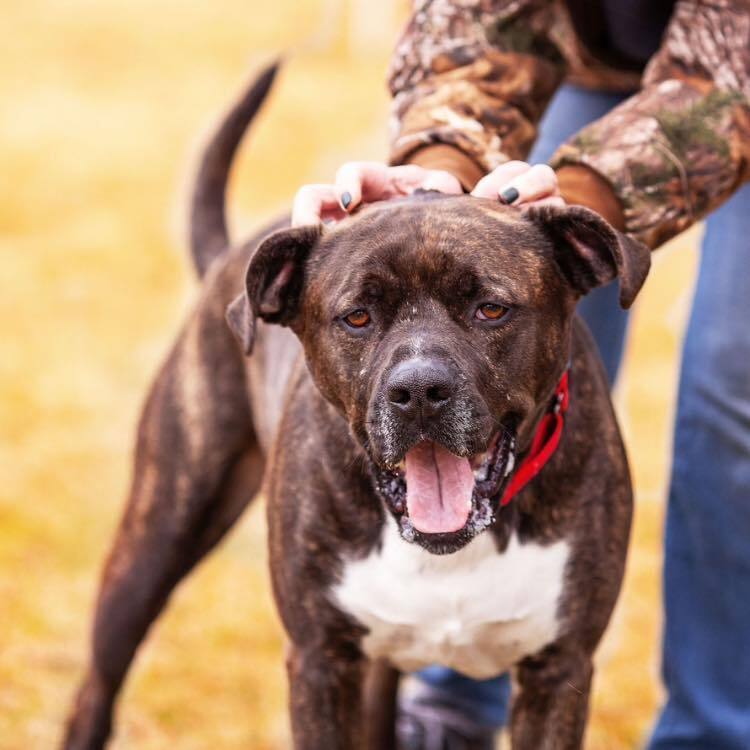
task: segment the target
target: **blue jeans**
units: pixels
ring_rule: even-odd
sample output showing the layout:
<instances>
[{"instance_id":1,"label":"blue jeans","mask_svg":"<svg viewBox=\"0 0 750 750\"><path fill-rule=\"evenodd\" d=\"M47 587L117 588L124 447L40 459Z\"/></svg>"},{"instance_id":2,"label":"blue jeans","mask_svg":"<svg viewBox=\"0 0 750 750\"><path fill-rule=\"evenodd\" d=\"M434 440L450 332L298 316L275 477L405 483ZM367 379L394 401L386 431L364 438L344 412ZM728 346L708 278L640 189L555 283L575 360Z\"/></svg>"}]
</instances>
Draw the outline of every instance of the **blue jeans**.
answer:
<instances>
[{"instance_id":1,"label":"blue jeans","mask_svg":"<svg viewBox=\"0 0 750 750\"><path fill-rule=\"evenodd\" d=\"M750 184L708 218L691 318L684 344L675 431L674 453L666 528L664 576L665 629L663 647L663 678L668 696L650 741L650 750L748 750L750 746ZM606 113L622 99L619 95L585 91L567 85L556 95L542 123L539 139L530 159L534 162L546 162L557 146L584 125ZM478 683L444 668L433 667L420 673L420 678L440 692L446 701L469 712L484 724L499 727L504 725L510 688L507 675ZM615 284L597 290L580 302L579 309L594 334L610 379L614 383L624 345L628 317L617 304L617 288Z\"/></svg>"}]
</instances>

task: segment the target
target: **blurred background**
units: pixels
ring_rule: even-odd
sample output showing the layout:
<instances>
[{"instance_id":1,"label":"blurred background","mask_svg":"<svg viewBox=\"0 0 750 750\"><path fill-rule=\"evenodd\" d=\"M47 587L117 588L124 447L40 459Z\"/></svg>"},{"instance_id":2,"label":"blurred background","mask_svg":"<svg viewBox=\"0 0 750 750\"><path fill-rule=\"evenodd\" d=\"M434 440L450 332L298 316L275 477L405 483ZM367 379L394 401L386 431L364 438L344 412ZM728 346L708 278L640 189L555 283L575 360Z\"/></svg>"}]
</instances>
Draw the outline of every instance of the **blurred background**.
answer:
<instances>
[{"instance_id":1,"label":"blurred background","mask_svg":"<svg viewBox=\"0 0 750 750\"><path fill-rule=\"evenodd\" d=\"M386 155L386 65L406 10L406 0L190 0L26 0L2 3L3 43L0 47L0 277L0 722L0 749L54 748L83 664L98 574L126 494L135 421L148 384L197 290L182 240L186 186L199 139L259 65L283 51L288 61L236 167L231 204L235 237L286 208L300 183L330 180L345 159L382 158ZM268 588L261 503L251 509L225 544L181 587L144 646L122 696L115 749L287 748L283 643ZM626 364L615 398L634 470L637 510L625 589L601 651L587 749L618 750L639 746L658 702L661 534L679 348L693 283L697 229L657 253L651 277L633 315Z\"/></svg>"}]
</instances>

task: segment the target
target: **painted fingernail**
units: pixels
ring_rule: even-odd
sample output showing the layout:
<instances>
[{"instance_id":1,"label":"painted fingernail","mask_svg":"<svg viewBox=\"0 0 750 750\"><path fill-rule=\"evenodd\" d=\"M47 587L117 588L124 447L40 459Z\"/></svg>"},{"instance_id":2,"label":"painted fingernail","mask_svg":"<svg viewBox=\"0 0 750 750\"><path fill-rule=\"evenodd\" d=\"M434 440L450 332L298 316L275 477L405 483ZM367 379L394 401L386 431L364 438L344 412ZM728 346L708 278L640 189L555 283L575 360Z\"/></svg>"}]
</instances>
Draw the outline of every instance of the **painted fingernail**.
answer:
<instances>
[{"instance_id":1,"label":"painted fingernail","mask_svg":"<svg viewBox=\"0 0 750 750\"><path fill-rule=\"evenodd\" d=\"M347 191L342 194L340 199L342 207L346 210L352 202L352 195Z\"/></svg>"},{"instance_id":2,"label":"painted fingernail","mask_svg":"<svg viewBox=\"0 0 750 750\"><path fill-rule=\"evenodd\" d=\"M519 195L519 191L513 187L509 187L499 194L501 202L508 205L514 203L518 199Z\"/></svg>"}]
</instances>

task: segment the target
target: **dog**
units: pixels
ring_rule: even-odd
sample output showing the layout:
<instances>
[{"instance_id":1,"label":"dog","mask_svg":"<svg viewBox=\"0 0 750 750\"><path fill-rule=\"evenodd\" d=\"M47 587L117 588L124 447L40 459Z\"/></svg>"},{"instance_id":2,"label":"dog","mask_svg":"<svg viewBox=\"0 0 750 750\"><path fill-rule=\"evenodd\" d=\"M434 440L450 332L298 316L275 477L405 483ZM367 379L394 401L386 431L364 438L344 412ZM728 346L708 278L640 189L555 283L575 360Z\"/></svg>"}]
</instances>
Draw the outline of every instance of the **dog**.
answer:
<instances>
[{"instance_id":1,"label":"dog","mask_svg":"<svg viewBox=\"0 0 750 750\"><path fill-rule=\"evenodd\" d=\"M335 225L290 228L284 219L240 246L230 244L225 219L225 187L234 152L274 81L274 65L251 85L218 127L203 155L192 202L191 248L203 286L197 303L153 385L139 424L131 496L104 570L94 623L91 658L63 740L67 750L102 748L110 734L115 697L141 640L180 580L217 544L265 482L273 592L289 643L288 668L293 746L299 750L395 748L395 696L400 675L436 662L481 679L513 669L515 681L509 732L514 750L579 748L585 728L595 652L620 590L629 536L632 496L627 461L594 343L575 310L577 300L593 288L618 279L622 306L630 306L649 272L649 250L583 207L516 209L478 198L425 193L373 205Z\"/></svg>"}]
</instances>

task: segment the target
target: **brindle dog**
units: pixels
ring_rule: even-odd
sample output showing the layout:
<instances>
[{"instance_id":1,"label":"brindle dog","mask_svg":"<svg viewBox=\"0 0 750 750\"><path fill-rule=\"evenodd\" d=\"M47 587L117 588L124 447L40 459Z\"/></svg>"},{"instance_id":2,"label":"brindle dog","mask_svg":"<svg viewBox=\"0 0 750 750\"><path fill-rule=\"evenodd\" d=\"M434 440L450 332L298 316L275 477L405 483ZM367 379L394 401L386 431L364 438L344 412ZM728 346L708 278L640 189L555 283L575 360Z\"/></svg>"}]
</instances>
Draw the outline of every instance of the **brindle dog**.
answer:
<instances>
[{"instance_id":1,"label":"brindle dog","mask_svg":"<svg viewBox=\"0 0 750 750\"><path fill-rule=\"evenodd\" d=\"M204 154L193 202L192 241L196 266L205 276L201 296L154 384L140 421L131 496L104 571L94 624L92 653L64 741L69 750L102 747L110 733L114 700L140 641L182 577L225 535L266 479L273 589L290 645L288 665L294 747L314 750L394 747L394 702L399 673L438 661L481 678L513 667L516 679L510 730L515 750L580 747L586 719L594 651L612 612L623 575L631 513L631 489L627 464L602 368L586 329L574 312L577 299L594 287L619 278L622 305L630 306L649 270L649 251L582 207L515 210L486 200L425 194L373 206L333 227L279 228L231 249L224 220L224 190L233 153L271 84L275 69L269 69L230 111ZM537 477L506 506L498 502L521 461L567 367L570 380L570 405L559 447Z\"/></svg>"}]
</instances>

